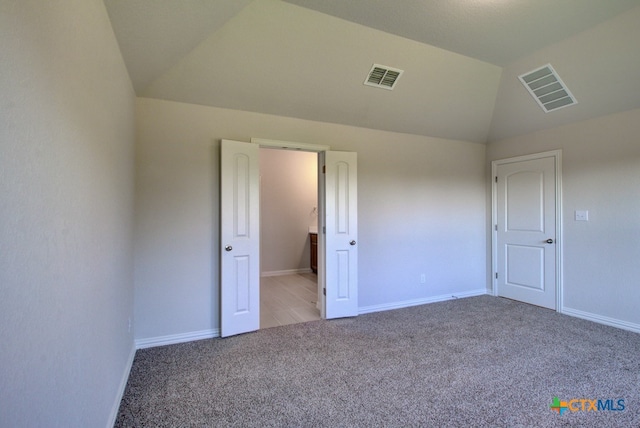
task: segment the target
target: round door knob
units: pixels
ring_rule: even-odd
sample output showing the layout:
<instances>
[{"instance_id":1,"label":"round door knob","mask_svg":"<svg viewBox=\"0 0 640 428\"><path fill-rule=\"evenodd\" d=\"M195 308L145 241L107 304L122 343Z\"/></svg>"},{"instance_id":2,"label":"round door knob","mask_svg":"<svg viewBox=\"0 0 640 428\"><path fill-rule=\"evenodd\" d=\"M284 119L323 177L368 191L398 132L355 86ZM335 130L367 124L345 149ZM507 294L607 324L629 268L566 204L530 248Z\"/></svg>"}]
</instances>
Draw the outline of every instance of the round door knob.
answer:
<instances>
[{"instance_id":1,"label":"round door knob","mask_svg":"<svg viewBox=\"0 0 640 428\"><path fill-rule=\"evenodd\" d=\"M552 244L554 242L553 239L550 238L545 241L547 244Z\"/></svg>"},{"instance_id":2,"label":"round door knob","mask_svg":"<svg viewBox=\"0 0 640 428\"><path fill-rule=\"evenodd\" d=\"M225 250L228 251L232 251L232 247L231 245L227 245L226 247L225 245Z\"/></svg>"},{"instance_id":3,"label":"round door knob","mask_svg":"<svg viewBox=\"0 0 640 428\"><path fill-rule=\"evenodd\" d=\"M350 245L354 246L355 244L356 246L356 241L355 240L351 240L350 243Z\"/></svg>"}]
</instances>

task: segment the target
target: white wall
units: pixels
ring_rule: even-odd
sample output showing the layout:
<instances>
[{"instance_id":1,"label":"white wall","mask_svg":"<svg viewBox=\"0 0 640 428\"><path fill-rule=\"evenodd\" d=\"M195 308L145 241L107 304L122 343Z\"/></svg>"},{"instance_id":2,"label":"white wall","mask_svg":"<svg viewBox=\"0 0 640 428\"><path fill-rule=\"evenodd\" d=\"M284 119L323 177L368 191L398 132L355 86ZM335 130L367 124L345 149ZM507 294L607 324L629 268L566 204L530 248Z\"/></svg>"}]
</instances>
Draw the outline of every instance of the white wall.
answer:
<instances>
[{"instance_id":1,"label":"white wall","mask_svg":"<svg viewBox=\"0 0 640 428\"><path fill-rule=\"evenodd\" d=\"M247 141L252 137L330 145L333 150L358 151L359 255L359 305L362 310L373 310L409 302L426 301L432 297L485 290L485 145L424 137L158 100L139 98L137 102L138 139L137 144L136 220L135 236L136 340L178 336L193 332L214 334L219 324L219 139ZM420 284L420 273L426 273L426 284Z\"/></svg>"},{"instance_id":2,"label":"white wall","mask_svg":"<svg viewBox=\"0 0 640 428\"><path fill-rule=\"evenodd\" d=\"M128 333L128 321L133 315L132 252L133 200L134 95L102 0L2 0L0 7L0 249L0 425L8 427L98 427L112 424L133 353L133 333Z\"/></svg>"},{"instance_id":3,"label":"white wall","mask_svg":"<svg viewBox=\"0 0 640 428\"><path fill-rule=\"evenodd\" d=\"M640 145L637 140L640 133L640 110L636 109L527 135L494 142L487 146L487 159L492 160L556 149L562 149L563 237L560 243L564 252L564 310L572 314L590 317L594 320L640 331L640 262L640 162ZM589 222L579 222L574 220L574 210L589 210Z\"/></svg>"},{"instance_id":4,"label":"white wall","mask_svg":"<svg viewBox=\"0 0 640 428\"><path fill-rule=\"evenodd\" d=\"M313 214L313 208L317 206L317 153L271 149L260 149L260 158L261 196L260 200L261 210L261 274L275 274L286 271L310 270L309 226L317 226L317 216Z\"/></svg>"}]
</instances>

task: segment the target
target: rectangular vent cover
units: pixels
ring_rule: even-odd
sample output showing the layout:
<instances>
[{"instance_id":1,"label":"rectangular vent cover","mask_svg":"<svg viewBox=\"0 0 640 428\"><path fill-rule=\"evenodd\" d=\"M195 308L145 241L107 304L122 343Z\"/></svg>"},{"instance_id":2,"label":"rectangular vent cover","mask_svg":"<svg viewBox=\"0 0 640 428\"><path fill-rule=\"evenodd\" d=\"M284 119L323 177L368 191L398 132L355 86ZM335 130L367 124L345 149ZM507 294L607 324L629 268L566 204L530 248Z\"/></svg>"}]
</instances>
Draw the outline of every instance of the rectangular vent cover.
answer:
<instances>
[{"instance_id":1,"label":"rectangular vent cover","mask_svg":"<svg viewBox=\"0 0 640 428\"><path fill-rule=\"evenodd\" d=\"M573 105L578 102L550 64L544 66L532 71L519 76L520 80L544 111L548 112Z\"/></svg>"},{"instance_id":2,"label":"rectangular vent cover","mask_svg":"<svg viewBox=\"0 0 640 428\"><path fill-rule=\"evenodd\" d=\"M374 64L371 69L364 83L365 85L377 87L389 90L392 90L403 72L403 70L397 69L382 65Z\"/></svg>"}]
</instances>

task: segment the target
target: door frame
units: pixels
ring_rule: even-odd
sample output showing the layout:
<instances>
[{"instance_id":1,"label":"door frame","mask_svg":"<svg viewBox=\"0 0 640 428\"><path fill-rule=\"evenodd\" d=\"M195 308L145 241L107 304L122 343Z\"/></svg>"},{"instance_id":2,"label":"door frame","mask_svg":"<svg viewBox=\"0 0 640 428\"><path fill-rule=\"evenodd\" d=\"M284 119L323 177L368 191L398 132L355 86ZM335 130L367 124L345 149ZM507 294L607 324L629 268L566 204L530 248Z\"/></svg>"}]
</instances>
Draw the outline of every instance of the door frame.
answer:
<instances>
[{"instance_id":1,"label":"door frame","mask_svg":"<svg viewBox=\"0 0 640 428\"><path fill-rule=\"evenodd\" d=\"M496 180L498 166L506 164L527 161L550 157L554 158L555 172L555 196L556 210L555 215L556 237L556 258L555 263L556 267L555 271L556 287L556 312L562 313L563 303L563 271L562 262L563 258L562 207L562 150L554 150L509 158L494 160L491 163L491 222L490 226L491 234L491 270L491 281L492 289L490 294L494 296L498 296L498 282L496 277L498 269L498 259L497 232L496 228L498 212L497 211L497 185Z\"/></svg>"},{"instance_id":2,"label":"door frame","mask_svg":"<svg viewBox=\"0 0 640 428\"><path fill-rule=\"evenodd\" d=\"M319 215L318 222L318 249L317 272L318 283L317 290L317 307L321 314L321 318L325 320L326 310L323 290L326 286L326 267L324 261L324 257L325 241L321 222L324 221ZM258 145L262 148L270 148L286 150L294 150L311 152L316 153L318 160L320 159L320 153L332 150L329 145L312 144L251 137L250 142ZM325 203L320 199L324 193L323 184L320 179L321 172L318 166L318 181L317 186L318 212L321 213L321 205Z\"/></svg>"}]
</instances>

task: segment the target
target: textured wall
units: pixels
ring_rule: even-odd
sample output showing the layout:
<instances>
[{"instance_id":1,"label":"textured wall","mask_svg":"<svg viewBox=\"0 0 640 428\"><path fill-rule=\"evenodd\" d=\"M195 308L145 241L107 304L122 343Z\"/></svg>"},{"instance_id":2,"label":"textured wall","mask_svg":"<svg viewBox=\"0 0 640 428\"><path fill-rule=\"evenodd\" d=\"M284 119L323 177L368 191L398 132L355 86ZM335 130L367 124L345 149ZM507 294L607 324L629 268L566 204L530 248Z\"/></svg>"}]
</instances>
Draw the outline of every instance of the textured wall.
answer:
<instances>
[{"instance_id":1,"label":"textured wall","mask_svg":"<svg viewBox=\"0 0 640 428\"><path fill-rule=\"evenodd\" d=\"M128 322L133 314L132 258L134 94L101 0L71 0L62 2L42 0L3 0L0 5L0 256L0 425L8 427L98 427L110 424L119 401L119 393L132 356L133 333L128 331Z\"/></svg>"},{"instance_id":2,"label":"textured wall","mask_svg":"<svg viewBox=\"0 0 640 428\"><path fill-rule=\"evenodd\" d=\"M492 143L487 148L488 161L556 149L562 149L562 170L563 236L560 243L563 249L564 308L584 313L595 318L604 318L640 331L640 290L638 286L640 275L640 168L640 146L637 139L640 134L640 110L629 111ZM589 210L589 222L574 221L575 210Z\"/></svg>"},{"instance_id":3,"label":"textured wall","mask_svg":"<svg viewBox=\"0 0 640 428\"><path fill-rule=\"evenodd\" d=\"M332 150L358 151L359 255L359 307L374 307L485 288L485 145L423 137L165 101L139 98L137 106L138 133L137 156L135 258L136 270L136 340L218 328L219 318L219 142L221 138L248 141L252 137L330 145ZM426 284L420 284L420 273L426 274Z\"/></svg>"}]
</instances>

